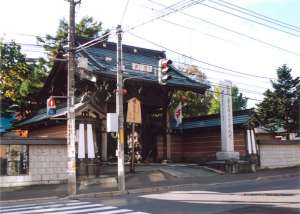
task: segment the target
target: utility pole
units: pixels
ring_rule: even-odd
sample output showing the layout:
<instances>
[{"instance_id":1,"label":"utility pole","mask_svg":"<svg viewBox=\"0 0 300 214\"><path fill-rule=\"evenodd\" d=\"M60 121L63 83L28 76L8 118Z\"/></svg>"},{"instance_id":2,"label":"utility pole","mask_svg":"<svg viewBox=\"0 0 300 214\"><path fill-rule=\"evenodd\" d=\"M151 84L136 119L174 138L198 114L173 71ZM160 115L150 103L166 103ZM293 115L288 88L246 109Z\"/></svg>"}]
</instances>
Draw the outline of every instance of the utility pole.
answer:
<instances>
[{"instance_id":1,"label":"utility pole","mask_svg":"<svg viewBox=\"0 0 300 214\"><path fill-rule=\"evenodd\" d=\"M121 25L117 25L117 35L118 39L117 46L117 80L116 101L116 112L118 115L118 147L118 183L119 191L124 192L125 192L125 177L124 156L124 122L123 101L123 72L122 51L122 32Z\"/></svg>"},{"instance_id":2,"label":"utility pole","mask_svg":"<svg viewBox=\"0 0 300 214\"><path fill-rule=\"evenodd\" d=\"M76 170L75 147L75 110L74 106L75 102L74 94L75 88L75 71L76 67L75 62L75 4L74 0L69 0L70 6L69 17L68 48L69 46L68 59L68 64L67 87L67 107L68 115L67 113L68 118L67 123L67 142L68 164L67 168L68 180L68 195L76 195Z\"/></svg>"}]
</instances>

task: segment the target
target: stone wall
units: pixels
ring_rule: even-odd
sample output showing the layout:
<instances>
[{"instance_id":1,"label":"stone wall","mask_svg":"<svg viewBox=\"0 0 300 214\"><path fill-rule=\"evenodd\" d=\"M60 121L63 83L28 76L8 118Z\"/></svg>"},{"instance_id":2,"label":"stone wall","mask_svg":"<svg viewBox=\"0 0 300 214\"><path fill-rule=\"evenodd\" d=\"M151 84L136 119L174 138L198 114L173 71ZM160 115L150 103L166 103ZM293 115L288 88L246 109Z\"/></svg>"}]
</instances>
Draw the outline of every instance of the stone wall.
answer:
<instances>
[{"instance_id":1,"label":"stone wall","mask_svg":"<svg viewBox=\"0 0 300 214\"><path fill-rule=\"evenodd\" d=\"M29 145L29 171L28 175L12 176L0 176L0 187L21 186L33 185L38 184L55 184L65 182L67 178L67 145Z\"/></svg>"},{"instance_id":2,"label":"stone wall","mask_svg":"<svg viewBox=\"0 0 300 214\"><path fill-rule=\"evenodd\" d=\"M261 168L276 168L293 166L300 165L300 141L293 141L295 142L289 141L282 141L280 142L262 142L259 144L260 154L260 162Z\"/></svg>"}]
</instances>

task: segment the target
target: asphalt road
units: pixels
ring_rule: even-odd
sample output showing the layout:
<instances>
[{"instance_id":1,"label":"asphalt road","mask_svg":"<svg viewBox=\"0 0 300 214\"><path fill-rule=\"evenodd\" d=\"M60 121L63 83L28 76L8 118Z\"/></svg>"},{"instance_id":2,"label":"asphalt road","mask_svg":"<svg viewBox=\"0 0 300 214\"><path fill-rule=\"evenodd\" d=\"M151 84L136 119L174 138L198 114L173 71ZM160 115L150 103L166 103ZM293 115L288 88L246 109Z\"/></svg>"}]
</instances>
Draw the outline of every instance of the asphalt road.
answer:
<instances>
[{"instance_id":1,"label":"asphalt road","mask_svg":"<svg viewBox=\"0 0 300 214\"><path fill-rule=\"evenodd\" d=\"M235 182L194 189L188 188L163 193L120 197L106 200L90 199L84 201L98 202L107 205L136 210L148 213L155 213L159 214L163 213L182 214L186 213L195 214L193 213L202 214L261 214L300 214L300 185L298 177L293 177L277 180L259 180Z\"/></svg>"},{"instance_id":2,"label":"asphalt road","mask_svg":"<svg viewBox=\"0 0 300 214\"><path fill-rule=\"evenodd\" d=\"M187 213L216 214L300 214L300 190L299 177L290 177L285 179L268 180L264 179L260 180L246 181L241 181L229 183L212 185L204 187L192 188L182 188L175 191L151 194L118 196L113 198L101 199L97 198L74 200L61 199L49 201L41 201L19 202L6 204L2 203L0 206L0 213L20 214L31 213L54 213L58 214L79 213L91 213L112 214L116 213L137 214L155 213L160 214L164 213L181 214Z\"/></svg>"}]
</instances>

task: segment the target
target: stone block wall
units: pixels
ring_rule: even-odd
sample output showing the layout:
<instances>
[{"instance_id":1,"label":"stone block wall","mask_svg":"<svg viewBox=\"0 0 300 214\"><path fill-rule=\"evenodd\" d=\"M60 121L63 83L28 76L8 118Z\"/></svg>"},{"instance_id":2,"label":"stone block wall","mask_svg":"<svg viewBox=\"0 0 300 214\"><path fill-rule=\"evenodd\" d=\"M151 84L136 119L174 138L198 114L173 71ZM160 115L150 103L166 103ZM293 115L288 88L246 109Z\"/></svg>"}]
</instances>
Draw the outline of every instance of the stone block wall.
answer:
<instances>
[{"instance_id":1,"label":"stone block wall","mask_svg":"<svg viewBox=\"0 0 300 214\"><path fill-rule=\"evenodd\" d=\"M260 144L259 148L260 150L260 162L261 168L276 168L293 166L300 165L300 143L296 144L292 144L281 142L283 143L277 144Z\"/></svg>"},{"instance_id":2,"label":"stone block wall","mask_svg":"<svg viewBox=\"0 0 300 214\"><path fill-rule=\"evenodd\" d=\"M21 186L25 186L39 184L55 184L65 182L67 178L67 145L29 145L29 171L28 175L12 176L0 176L0 187Z\"/></svg>"}]
</instances>

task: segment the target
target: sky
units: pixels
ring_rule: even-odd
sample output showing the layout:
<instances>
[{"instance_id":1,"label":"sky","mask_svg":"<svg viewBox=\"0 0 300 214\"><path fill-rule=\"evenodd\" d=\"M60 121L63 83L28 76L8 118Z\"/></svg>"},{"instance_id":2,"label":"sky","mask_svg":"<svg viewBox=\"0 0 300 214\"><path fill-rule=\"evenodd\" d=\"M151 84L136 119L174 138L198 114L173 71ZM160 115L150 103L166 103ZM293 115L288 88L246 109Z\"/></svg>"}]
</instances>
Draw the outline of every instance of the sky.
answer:
<instances>
[{"instance_id":1,"label":"sky","mask_svg":"<svg viewBox=\"0 0 300 214\"><path fill-rule=\"evenodd\" d=\"M86 15L94 17L98 21L102 21L104 29L112 29L121 23L124 30L131 28L151 19L170 13L170 14L138 27L130 32L160 45L156 46L133 36L126 32L123 37L123 43L158 50L170 49L183 54L179 55L166 50L167 57L177 62L197 65L207 76L212 85L224 80L230 80L239 87L241 92L246 96L251 98L248 102L248 107L254 107L256 103L263 99L263 93L267 88L271 88L270 78L276 78L276 69L286 63L292 70L293 77L300 76L300 28L296 31L276 25L272 26L289 32L286 33L260 25L220 11L224 10L267 24L271 23L250 17L214 3L221 0L206 0L200 3L176 12L153 3L156 2L169 6L181 0L130 0L124 17L121 22L127 0L111 0L107 1L93 0L82 0L80 5L76 7L76 19L78 20ZM68 18L69 3L64 0L0 0L0 37L6 41L15 40L20 43L27 44L36 44L35 36L42 36L46 34L55 35L60 18ZM299 11L300 5L300 0L230 0L231 3L292 25L299 26L300 15ZM41 50L34 46L23 46L23 50L29 58L41 56ZM242 75L222 69L224 68L256 76L262 76L268 78L261 78ZM235 33L223 29L225 28L235 31ZM115 41L115 36L111 36L111 41ZM187 58L191 57L197 61ZM216 10L210 7L219 8Z\"/></svg>"}]
</instances>

